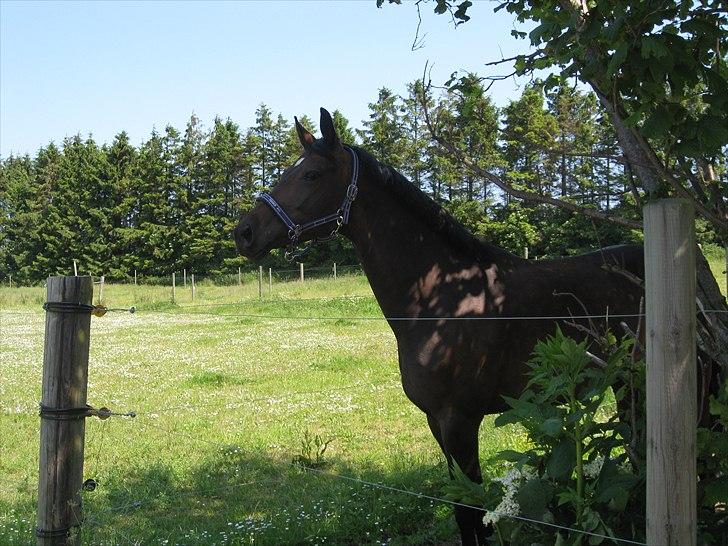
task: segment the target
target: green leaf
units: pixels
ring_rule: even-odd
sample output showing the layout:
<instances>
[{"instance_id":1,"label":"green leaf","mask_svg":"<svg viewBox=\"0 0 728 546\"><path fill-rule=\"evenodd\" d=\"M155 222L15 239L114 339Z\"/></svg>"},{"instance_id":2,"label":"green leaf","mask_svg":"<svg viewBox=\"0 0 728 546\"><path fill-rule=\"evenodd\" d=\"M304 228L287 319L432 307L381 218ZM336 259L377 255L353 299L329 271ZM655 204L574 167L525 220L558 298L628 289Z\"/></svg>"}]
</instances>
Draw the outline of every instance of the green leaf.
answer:
<instances>
[{"instance_id":1,"label":"green leaf","mask_svg":"<svg viewBox=\"0 0 728 546\"><path fill-rule=\"evenodd\" d=\"M516 494L516 499L524 516L531 518L540 519L543 515L549 502L553 499L554 488L550 483L545 480L535 478L530 480L523 484Z\"/></svg>"},{"instance_id":2,"label":"green leaf","mask_svg":"<svg viewBox=\"0 0 728 546\"><path fill-rule=\"evenodd\" d=\"M618 44L614 53L607 67L607 75L612 76L617 72L619 68L626 59L629 48L628 43L623 41Z\"/></svg>"},{"instance_id":3,"label":"green leaf","mask_svg":"<svg viewBox=\"0 0 728 546\"><path fill-rule=\"evenodd\" d=\"M575 455L576 451L574 442L570 440L562 440L553 450L546 464L547 474L555 479L561 479L569 477L572 473L575 466Z\"/></svg>"},{"instance_id":4,"label":"green leaf","mask_svg":"<svg viewBox=\"0 0 728 546\"><path fill-rule=\"evenodd\" d=\"M509 410L497 416L494 422L494 427L501 427L506 425L520 422L520 417L515 411Z\"/></svg>"},{"instance_id":5,"label":"green leaf","mask_svg":"<svg viewBox=\"0 0 728 546\"><path fill-rule=\"evenodd\" d=\"M664 44L664 40L657 36L650 35L646 36L643 36L641 40L641 54L643 58L647 59L651 57L658 58L666 57L669 53L668 49Z\"/></svg>"},{"instance_id":6,"label":"green leaf","mask_svg":"<svg viewBox=\"0 0 728 546\"><path fill-rule=\"evenodd\" d=\"M509 462L517 463L522 461L526 456L525 454L512 450L504 450L497 453L496 457L501 460Z\"/></svg>"},{"instance_id":7,"label":"green leaf","mask_svg":"<svg viewBox=\"0 0 728 546\"><path fill-rule=\"evenodd\" d=\"M453 15L457 19L461 22L466 22L471 18L466 13L468 9L472 6L472 2L469 0L465 0L459 4L456 10Z\"/></svg>"},{"instance_id":8,"label":"green leaf","mask_svg":"<svg viewBox=\"0 0 728 546\"><path fill-rule=\"evenodd\" d=\"M711 508L719 503L724 504L728 503L728 477L721 477L711 481L705 485L704 490L703 488L704 493L702 501L703 506Z\"/></svg>"},{"instance_id":9,"label":"green leaf","mask_svg":"<svg viewBox=\"0 0 728 546\"><path fill-rule=\"evenodd\" d=\"M642 126L642 134L649 138L660 138L668 132L673 123L673 119L669 110L664 106L660 106L652 112Z\"/></svg>"},{"instance_id":10,"label":"green leaf","mask_svg":"<svg viewBox=\"0 0 728 546\"><path fill-rule=\"evenodd\" d=\"M539 429L542 432L546 435L554 437L559 435L562 430L563 424L561 419L554 417L547 419L540 424Z\"/></svg>"}]
</instances>

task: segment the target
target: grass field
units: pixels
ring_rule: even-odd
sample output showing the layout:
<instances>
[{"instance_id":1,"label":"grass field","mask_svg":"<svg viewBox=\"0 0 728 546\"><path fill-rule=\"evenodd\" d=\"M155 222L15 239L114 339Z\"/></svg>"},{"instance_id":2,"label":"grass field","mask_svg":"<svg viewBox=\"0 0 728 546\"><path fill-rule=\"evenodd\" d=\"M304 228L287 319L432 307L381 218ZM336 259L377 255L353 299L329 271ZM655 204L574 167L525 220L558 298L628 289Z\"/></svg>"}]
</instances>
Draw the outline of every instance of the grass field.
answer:
<instances>
[{"instance_id":1,"label":"grass field","mask_svg":"<svg viewBox=\"0 0 728 546\"><path fill-rule=\"evenodd\" d=\"M385 321L354 320L350 317L382 317L363 276L351 275L334 279L279 283L259 301L256 282L230 288L200 284L193 303L189 289L178 289L177 305L171 304L169 287L106 286L103 302L112 307L138 306L136 315L120 313L92 320L88 403L121 412L136 410L137 418L87 419L85 476L99 482L96 491L83 493L86 521L82 531L81 544L457 544L455 524L448 505L342 478L347 477L440 497L447 469L422 415L405 397L400 387L394 339ZM0 545L33 544L38 464L38 401L40 397L45 293L41 287L0 290ZM496 452L525 442L517 428L494 428L490 417L481 427L481 456L487 474L499 472L486 461ZM322 474L303 470L293 462L315 463ZM726 292L720 258L711 263ZM315 461L318 448L331 439L321 461ZM312 321L277 317L317 317Z\"/></svg>"},{"instance_id":2,"label":"grass field","mask_svg":"<svg viewBox=\"0 0 728 546\"><path fill-rule=\"evenodd\" d=\"M447 469L422 415L405 397L400 387L394 339L385 321L355 321L343 317L381 317L364 277L350 276L337 279L276 284L274 294L259 302L256 288L198 286L194 308L185 290L178 290L179 305L170 305L168 288L106 286L104 302L110 306L138 305L137 314L112 314L92 320L89 403L119 411L136 410L137 418L87 419L85 475L99 483L97 490L83 494L87 521L81 535L85 544L448 544L456 534L449 506L331 476L338 474L440 497ZM43 341L43 288L2 289L0 388L2 451L0 463L0 544L32 543L37 484L39 400ZM482 428L484 458L514 443L515 430L493 429L490 418ZM307 472L292 464L294 460L315 461L318 445L332 438L319 467L326 475ZM260 316L337 317L327 320L282 320Z\"/></svg>"}]
</instances>

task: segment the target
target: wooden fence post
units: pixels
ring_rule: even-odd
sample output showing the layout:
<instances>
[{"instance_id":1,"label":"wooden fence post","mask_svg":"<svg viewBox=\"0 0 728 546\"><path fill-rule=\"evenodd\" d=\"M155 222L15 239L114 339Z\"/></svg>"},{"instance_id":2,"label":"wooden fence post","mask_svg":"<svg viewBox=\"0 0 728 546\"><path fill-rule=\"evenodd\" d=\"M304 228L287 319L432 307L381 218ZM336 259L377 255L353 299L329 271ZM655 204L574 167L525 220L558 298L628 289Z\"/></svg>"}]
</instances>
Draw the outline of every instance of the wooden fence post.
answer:
<instances>
[{"instance_id":1,"label":"wooden fence post","mask_svg":"<svg viewBox=\"0 0 728 546\"><path fill-rule=\"evenodd\" d=\"M238 285L241 286L242 284L241 267L238 267Z\"/></svg>"},{"instance_id":2,"label":"wooden fence post","mask_svg":"<svg viewBox=\"0 0 728 546\"><path fill-rule=\"evenodd\" d=\"M337 266L335 262L333 264L333 276L336 281L337 278Z\"/></svg>"},{"instance_id":3,"label":"wooden fence post","mask_svg":"<svg viewBox=\"0 0 728 546\"><path fill-rule=\"evenodd\" d=\"M196 290L195 284L194 273L192 273L191 276L191 283L192 297L192 301L194 301L195 297L195 288Z\"/></svg>"},{"instance_id":4,"label":"wooden fence post","mask_svg":"<svg viewBox=\"0 0 728 546\"><path fill-rule=\"evenodd\" d=\"M176 285L175 272L173 272L172 275L172 303L175 303L176 297Z\"/></svg>"},{"instance_id":5,"label":"wooden fence post","mask_svg":"<svg viewBox=\"0 0 728 546\"><path fill-rule=\"evenodd\" d=\"M134 285L137 286L137 271L135 268L134 273Z\"/></svg>"},{"instance_id":6,"label":"wooden fence post","mask_svg":"<svg viewBox=\"0 0 728 546\"><path fill-rule=\"evenodd\" d=\"M526 259L526 261L529 257L529 250L527 246L525 246L524 249L524 259Z\"/></svg>"},{"instance_id":7,"label":"wooden fence post","mask_svg":"<svg viewBox=\"0 0 728 546\"><path fill-rule=\"evenodd\" d=\"M259 283L259 298L262 298L262 278L263 274L262 270L262 266L259 266L259 279L258 277Z\"/></svg>"},{"instance_id":8,"label":"wooden fence post","mask_svg":"<svg viewBox=\"0 0 728 546\"><path fill-rule=\"evenodd\" d=\"M74 270L74 276L78 276L77 262L74 258L73 262Z\"/></svg>"},{"instance_id":9,"label":"wooden fence post","mask_svg":"<svg viewBox=\"0 0 728 546\"><path fill-rule=\"evenodd\" d=\"M100 278L99 285L98 305L102 305L105 280L105 276L103 274Z\"/></svg>"},{"instance_id":10,"label":"wooden fence post","mask_svg":"<svg viewBox=\"0 0 728 546\"><path fill-rule=\"evenodd\" d=\"M38 546L50 546L76 544L76 539L70 531L82 523L81 492L83 477L85 420L69 410L83 410L86 406L91 313L61 312L51 310L46 313L41 407L43 411L40 426L39 486L36 533ZM49 277L47 281L47 302L92 304L93 282L91 277Z\"/></svg>"},{"instance_id":11,"label":"wooden fence post","mask_svg":"<svg viewBox=\"0 0 728 546\"><path fill-rule=\"evenodd\" d=\"M696 259L693 204L683 199L661 199L644 206L647 373L646 382L647 442L647 543L651 545L690 546L696 544L696 422L697 418L696 385Z\"/></svg>"},{"instance_id":12,"label":"wooden fence post","mask_svg":"<svg viewBox=\"0 0 728 546\"><path fill-rule=\"evenodd\" d=\"M304 281L304 265L302 262L299 264L300 268L300 282L303 283Z\"/></svg>"},{"instance_id":13,"label":"wooden fence post","mask_svg":"<svg viewBox=\"0 0 728 546\"><path fill-rule=\"evenodd\" d=\"M272 294L272 268L269 268L269 273L268 277L269 281L269 294Z\"/></svg>"},{"instance_id":14,"label":"wooden fence post","mask_svg":"<svg viewBox=\"0 0 728 546\"><path fill-rule=\"evenodd\" d=\"M9 275L9 288L13 289L12 288L12 275Z\"/></svg>"}]
</instances>

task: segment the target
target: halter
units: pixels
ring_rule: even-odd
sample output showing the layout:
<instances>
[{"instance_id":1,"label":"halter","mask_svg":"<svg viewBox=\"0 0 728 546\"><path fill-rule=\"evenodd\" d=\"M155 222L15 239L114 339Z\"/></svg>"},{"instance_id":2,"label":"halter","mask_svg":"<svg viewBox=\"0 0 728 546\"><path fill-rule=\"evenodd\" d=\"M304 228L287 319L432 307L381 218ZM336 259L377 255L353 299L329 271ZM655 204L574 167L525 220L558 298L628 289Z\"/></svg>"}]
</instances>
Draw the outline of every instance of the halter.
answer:
<instances>
[{"instance_id":1,"label":"halter","mask_svg":"<svg viewBox=\"0 0 728 546\"><path fill-rule=\"evenodd\" d=\"M348 224L351 206L357 195L358 190L359 160L354 150L349 147L345 147L350 153L352 157L352 172L351 181L347 188L345 196L341 205L337 211L331 214L315 219L303 224L296 224L271 194L263 192L255 199L266 203L288 229L289 245L285 253L286 260L291 261L307 252L310 247L299 249L297 247L300 236L305 232L335 221L336 225L329 235L321 238L314 238L311 242L319 242L328 241L334 238L342 225Z\"/></svg>"}]
</instances>

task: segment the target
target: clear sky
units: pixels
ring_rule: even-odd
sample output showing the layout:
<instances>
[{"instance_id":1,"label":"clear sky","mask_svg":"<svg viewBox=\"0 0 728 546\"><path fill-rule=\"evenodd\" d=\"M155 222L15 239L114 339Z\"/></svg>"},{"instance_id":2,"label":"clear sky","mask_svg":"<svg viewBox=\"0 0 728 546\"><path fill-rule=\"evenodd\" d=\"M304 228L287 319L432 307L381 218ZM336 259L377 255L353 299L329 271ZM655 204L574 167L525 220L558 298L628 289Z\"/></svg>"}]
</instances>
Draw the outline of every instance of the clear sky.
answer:
<instances>
[{"instance_id":1,"label":"clear sky","mask_svg":"<svg viewBox=\"0 0 728 546\"><path fill-rule=\"evenodd\" d=\"M411 48L417 25L417 11L413 2L376 8L375 0L318 1L298 0L291 1L201 2L0 2L0 155L35 153L39 147L75 134L92 134L98 143L110 142L117 133L126 129L135 145L148 137L153 127L162 129L169 124L182 129L193 111L208 128L215 116L229 117L244 129L253 124L255 108L262 102L288 119L305 113L317 121L319 106L340 110L358 128L382 85L403 94L406 83L421 77L426 60L434 64L433 81L443 83L452 71L460 69L492 74L505 72L507 67L486 68L483 63L527 50L527 42L509 36L515 20L508 13L493 14L494 2L477 2L471 10L473 20L455 29L449 17L432 14L433 4L422 5L424 47L413 52ZM490 93L501 106L520 93L513 78L497 84Z\"/></svg>"}]
</instances>

